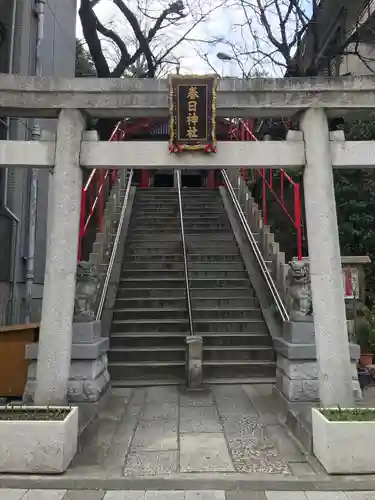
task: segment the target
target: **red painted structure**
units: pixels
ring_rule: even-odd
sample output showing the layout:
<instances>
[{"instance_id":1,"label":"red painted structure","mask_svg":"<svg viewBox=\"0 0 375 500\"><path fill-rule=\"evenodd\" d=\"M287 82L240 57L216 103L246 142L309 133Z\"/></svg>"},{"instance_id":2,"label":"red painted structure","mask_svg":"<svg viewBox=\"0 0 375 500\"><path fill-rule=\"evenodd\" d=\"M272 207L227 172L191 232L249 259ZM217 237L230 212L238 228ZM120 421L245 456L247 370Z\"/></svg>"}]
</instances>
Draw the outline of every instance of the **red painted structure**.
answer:
<instances>
[{"instance_id":1,"label":"red painted structure","mask_svg":"<svg viewBox=\"0 0 375 500\"><path fill-rule=\"evenodd\" d=\"M292 223L296 231L297 254L298 260L302 260L302 241L301 206L300 185L287 174L283 168L276 171L272 169L258 168L256 171L261 180L261 196L262 212L264 224L267 224L267 196L269 192L277 201L282 210ZM229 129L229 139L234 140L246 141L253 140L258 141L253 132L253 120L246 120L236 121L230 120ZM290 212L285 204L285 199L284 195L285 187L287 183L292 187L293 193L293 210ZM242 168L242 175L245 180L246 177L246 170Z\"/></svg>"}]
</instances>

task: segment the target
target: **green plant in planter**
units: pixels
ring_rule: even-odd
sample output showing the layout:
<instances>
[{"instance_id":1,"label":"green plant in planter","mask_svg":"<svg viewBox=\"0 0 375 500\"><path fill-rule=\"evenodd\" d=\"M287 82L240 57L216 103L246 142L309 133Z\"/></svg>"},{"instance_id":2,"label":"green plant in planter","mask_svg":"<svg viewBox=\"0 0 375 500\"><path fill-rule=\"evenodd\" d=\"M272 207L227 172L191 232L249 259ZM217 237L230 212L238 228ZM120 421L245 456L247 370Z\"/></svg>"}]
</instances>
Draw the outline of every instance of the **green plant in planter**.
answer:
<instances>
[{"instance_id":1,"label":"green plant in planter","mask_svg":"<svg viewBox=\"0 0 375 500\"><path fill-rule=\"evenodd\" d=\"M343 422L347 421L358 422L362 422L375 421L375 410L368 408L346 409L342 409L340 407L332 409L318 409L329 421L336 422Z\"/></svg>"}]
</instances>

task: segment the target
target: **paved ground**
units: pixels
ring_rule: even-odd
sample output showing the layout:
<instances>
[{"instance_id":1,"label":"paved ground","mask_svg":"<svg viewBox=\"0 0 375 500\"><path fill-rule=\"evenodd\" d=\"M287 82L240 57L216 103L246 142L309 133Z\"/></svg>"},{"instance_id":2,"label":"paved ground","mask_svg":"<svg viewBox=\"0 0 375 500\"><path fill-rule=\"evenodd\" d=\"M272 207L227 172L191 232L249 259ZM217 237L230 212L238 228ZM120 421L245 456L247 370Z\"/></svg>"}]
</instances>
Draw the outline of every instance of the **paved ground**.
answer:
<instances>
[{"instance_id":1,"label":"paved ground","mask_svg":"<svg viewBox=\"0 0 375 500\"><path fill-rule=\"evenodd\" d=\"M176 387L159 387L113 390L108 404L91 430L87 443L76 457L67 475L95 475L131 477L154 476L168 476L176 474L204 473L268 473L282 475L312 475L316 473L279 422L271 385L215 386L202 393L183 393Z\"/></svg>"},{"instance_id":2,"label":"paved ground","mask_svg":"<svg viewBox=\"0 0 375 500\"><path fill-rule=\"evenodd\" d=\"M375 492L326 492L322 491L316 492L287 492L289 491L241 492L235 491L225 492L220 490L182 491L146 491L142 490L132 491L88 491L44 490L0 490L0 500L375 500Z\"/></svg>"}]
</instances>

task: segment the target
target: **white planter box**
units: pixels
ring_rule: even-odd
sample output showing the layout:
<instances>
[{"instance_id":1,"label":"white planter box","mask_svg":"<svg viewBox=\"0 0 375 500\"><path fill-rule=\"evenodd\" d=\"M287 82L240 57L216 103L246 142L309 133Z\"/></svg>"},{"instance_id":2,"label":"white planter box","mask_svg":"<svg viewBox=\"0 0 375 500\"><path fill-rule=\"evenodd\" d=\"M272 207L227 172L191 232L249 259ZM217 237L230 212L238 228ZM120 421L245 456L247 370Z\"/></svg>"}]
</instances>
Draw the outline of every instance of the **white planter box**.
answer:
<instances>
[{"instance_id":1,"label":"white planter box","mask_svg":"<svg viewBox=\"0 0 375 500\"><path fill-rule=\"evenodd\" d=\"M329 421L318 409L312 408L312 415L313 445L314 454L329 474L348 474L375 473L375 456L372 444L375 440L375 421L363 422L364 421L356 422L351 421L335 422Z\"/></svg>"},{"instance_id":2,"label":"white planter box","mask_svg":"<svg viewBox=\"0 0 375 500\"><path fill-rule=\"evenodd\" d=\"M64 420L33 421L29 420L0 420L0 473L60 473L65 471L77 452L78 434L78 407L50 407L71 410ZM33 410L38 408L45 409L47 407L23 406L19 408ZM7 408L3 406L0 411Z\"/></svg>"}]
</instances>

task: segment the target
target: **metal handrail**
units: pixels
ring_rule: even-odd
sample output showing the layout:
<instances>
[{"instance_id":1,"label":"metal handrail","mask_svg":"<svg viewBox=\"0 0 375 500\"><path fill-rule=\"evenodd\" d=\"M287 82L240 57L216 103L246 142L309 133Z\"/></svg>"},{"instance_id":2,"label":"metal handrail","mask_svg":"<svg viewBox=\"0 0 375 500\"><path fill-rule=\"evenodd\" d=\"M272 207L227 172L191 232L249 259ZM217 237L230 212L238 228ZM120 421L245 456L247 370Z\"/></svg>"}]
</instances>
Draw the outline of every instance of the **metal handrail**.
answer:
<instances>
[{"instance_id":1,"label":"metal handrail","mask_svg":"<svg viewBox=\"0 0 375 500\"><path fill-rule=\"evenodd\" d=\"M243 228L248 239L251 247L256 258L264 278L274 300L283 323L291 320L279 293L257 244L254 236L244 215L241 207L228 176L227 172L223 169L221 172L227 189L230 195L238 215L242 223Z\"/></svg>"},{"instance_id":2,"label":"metal handrail","mask_svg":"<svg viewBox=\"0 0 375 500\"><path fill-rule=\"evenodd\" d=\"M120 238L129 196L132 183L133 173L132 169L129 174L125 195L124 200L121 211L118 225L116 235L113 246L109 263L98 307L96 315L96 320L100 320L104 306L106 298L109 282L111 275L118 246Z\"/></svg>"},{"instance_id":3,"label":"metal handrail","mask_svg":"<svg viewBox=\"0 0 375 500\"><path fill-rule=\"evenodd\" d=\"M192 316L192 312L191 301L189 280L188 265L186 248L184 227L183 216L183 212L181 190L181 173L178 169L176 173L177 179L178 196L179 206L180 224L183 253L184 263L184 271L185 277L186 293L188 313L190 333L192 337L194 334L194 330Z\"/></svg>"}]
</instances>

